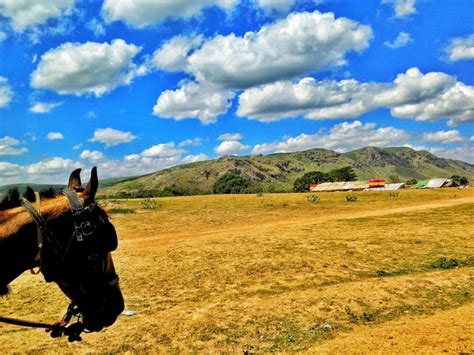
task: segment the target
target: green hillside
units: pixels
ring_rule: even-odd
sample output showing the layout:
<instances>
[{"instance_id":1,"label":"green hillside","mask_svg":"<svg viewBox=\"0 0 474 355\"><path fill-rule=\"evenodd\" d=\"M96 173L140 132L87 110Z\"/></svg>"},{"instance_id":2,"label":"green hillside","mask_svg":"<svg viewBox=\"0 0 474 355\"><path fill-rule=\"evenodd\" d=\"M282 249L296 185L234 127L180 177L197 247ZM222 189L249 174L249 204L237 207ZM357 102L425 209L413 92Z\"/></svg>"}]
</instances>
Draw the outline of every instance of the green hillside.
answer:
<instances>
[{"instance_id":1,"label":"green hillside","mask_svg":"<svg viewBox=\"0 0 474 355\"><path fill-rule=\"evenodd\" d=\"M228 156L213 160L182 165L160 171L144 176L130 179L101 190L101 196L117 197L157 195L165 190L172 190L187 194L211 193L215 181L229 170L248 179L251 183L251 187L256 190L261 189L265 192L280 192L291 191L294 180L307 172L317 170L325 172L338 168L349 166L353 168L359 179L364 180L372 178L387 178L392 175L396 175L403 181L410 179L420 179L438 177L449 177L453 175L467 176L472 181L474 177L474 165L460 161L440 158L426 151L417 151L406 147L384 148L369 147L346 153L338 153L330 150L320 149L313 149L300 152L238 157Z\"/></svg>"}]
</instances>

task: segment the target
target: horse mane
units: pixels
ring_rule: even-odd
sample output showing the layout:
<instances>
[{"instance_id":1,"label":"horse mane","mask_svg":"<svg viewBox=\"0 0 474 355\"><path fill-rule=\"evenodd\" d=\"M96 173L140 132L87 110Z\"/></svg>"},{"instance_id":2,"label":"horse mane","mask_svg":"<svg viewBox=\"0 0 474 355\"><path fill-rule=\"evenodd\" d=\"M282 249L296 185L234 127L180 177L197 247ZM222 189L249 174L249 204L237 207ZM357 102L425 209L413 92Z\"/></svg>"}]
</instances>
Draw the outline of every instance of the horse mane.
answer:
<instances>
[{"instance_id":1,"label":"horse mane","mask_svg":"<svg viewBox=\"0 0 474 355\"><path fill-rule=\"evenodd\" d=\"M20 194L18 189L12 189L3 199L0 203L0 240L9 236L17 232L23 226L32 222L32 218L21 205L19 200ZM55 193L53 196L45 199L41 199L41 212L47 219L58 217L70 209L65 196L59 195ZM30 201L34 203L36 199L34 195L26 193L24 196ZM49 190L46 195L51 196Z\"/></svg>"}]
</instances>

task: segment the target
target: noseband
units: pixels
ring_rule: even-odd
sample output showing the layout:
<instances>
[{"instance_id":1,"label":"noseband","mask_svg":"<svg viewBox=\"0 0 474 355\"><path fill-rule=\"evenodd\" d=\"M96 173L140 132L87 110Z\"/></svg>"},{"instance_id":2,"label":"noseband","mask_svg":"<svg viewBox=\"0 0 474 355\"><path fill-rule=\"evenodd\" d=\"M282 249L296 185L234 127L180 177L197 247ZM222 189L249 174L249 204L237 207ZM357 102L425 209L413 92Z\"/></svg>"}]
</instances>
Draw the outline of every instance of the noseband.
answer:
<instances>
[{"instance_id":1,"label":"noseband","mask_svg":"<svg viewBox=\"0 0 474 355\"><path fill-rule=\"evenodd\" d=\"M34 274L42 272L46 282L56 281L60 285L62 273L70 267L69 263L71 258L73 264L78 260L85 260L85 268L90 272L101 274L97 281L102 287L111 288L118 287L119 276L114 273L113 278L108 281L105 277L107 262L98 255L117 249L117 237L113 225L101 213L94 202L85 208L75 191L67 191L63 193L68 199L73 222L73 231L67 244L61 244L40 212L39 203L39 194L35 193L38 204L37 210L25 197L20 197L20 202L30 215L37 226L37 240L38 252L36 258L39 267L37 271L30 270ZM18 320L12 318L0 317L0 321L12 324L47 328L53 337L58 337L64 334L69 336L69 341L81 340L80 333L85 331L82 322L82 315L79 306L72 300L65 315L61 321L51 325ZM88 291L81 283L78 288L82 297L87 295ZM96 232L105 232L106 236L100 239L95 236ZM73 316L77 317L77 323L67 325ZM80 268L84 265L72 265Z\"/></svg>"}]
</instances>

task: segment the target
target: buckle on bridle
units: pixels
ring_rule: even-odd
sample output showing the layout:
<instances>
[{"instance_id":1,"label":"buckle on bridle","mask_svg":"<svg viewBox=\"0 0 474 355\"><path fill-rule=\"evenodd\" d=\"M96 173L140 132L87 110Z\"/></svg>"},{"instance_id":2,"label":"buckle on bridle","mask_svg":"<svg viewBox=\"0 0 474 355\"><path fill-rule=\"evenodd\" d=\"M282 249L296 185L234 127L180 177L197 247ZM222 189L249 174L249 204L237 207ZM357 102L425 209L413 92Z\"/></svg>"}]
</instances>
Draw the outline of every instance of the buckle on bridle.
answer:
<instances>
[{"instance_id":1,"label":"buckle on bridle","mask_svg":"<svg viewBox=\"0 0 474 355\"><path fill-rule=\"evenodd\" d=\"M83 238L93 234L93 229L92 225L90 221L84 221L80 223L75 225L75 232L77 242L81 242L85 239Z\"/></svg>"}]
</instances>

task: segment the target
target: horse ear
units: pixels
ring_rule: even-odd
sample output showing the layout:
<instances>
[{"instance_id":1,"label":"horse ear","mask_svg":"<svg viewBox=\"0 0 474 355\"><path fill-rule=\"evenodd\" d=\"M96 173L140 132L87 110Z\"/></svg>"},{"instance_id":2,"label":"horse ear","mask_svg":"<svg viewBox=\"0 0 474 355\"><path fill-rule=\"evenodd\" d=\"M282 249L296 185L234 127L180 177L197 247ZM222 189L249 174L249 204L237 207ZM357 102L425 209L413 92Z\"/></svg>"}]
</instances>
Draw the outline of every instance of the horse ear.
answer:
<instances>
[{"instance_id":1,"label":"horse ear","mask_svg":"<svg viewBox=\"0 0 474 355\"><path fill-rule=\"evenodd\" d=\"M76 190L81 188L81 181L80 176L81 168L74 170L71 174L69 178L68 189L70 191L76 191Z\"/></svg>"},{"instance_id":2,"label":"horse ear","mask_svg":"<svg viewBox=\"0 0 474 355\"><path fill-rule=\"evenodd\" d=\"M98 183L97 168L93 167L91 171L91 177L84 191L84 205L86 206L92 204L95 200L95 196L98 189Z\"/></svg>"}]
</instances>

